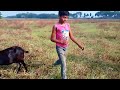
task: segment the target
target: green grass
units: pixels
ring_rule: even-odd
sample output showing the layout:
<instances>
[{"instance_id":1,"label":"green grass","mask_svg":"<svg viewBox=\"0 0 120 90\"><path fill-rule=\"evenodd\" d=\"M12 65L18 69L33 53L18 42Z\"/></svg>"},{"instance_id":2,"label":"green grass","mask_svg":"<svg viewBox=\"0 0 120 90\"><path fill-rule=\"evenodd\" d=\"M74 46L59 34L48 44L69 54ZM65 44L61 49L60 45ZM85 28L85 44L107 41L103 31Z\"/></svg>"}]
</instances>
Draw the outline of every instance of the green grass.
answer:
<instances>
[{"instance_id":1,"label":"green grass","mask_svg":"<svg viewBox=\"0 0 120 90\"><path fill-rule=\"evenodd\" d=\"M108 21L96 20L89 20L85 21L77 20L70 20L71 27L73 34L79 42L83 43L85 46L85 50L83 51L76 46L70 39L70 44L68 49L67 58L67 73L68 79L120 79L120 40L119 42L120 36L120 22L107 20ZM29 51L29 53L25 55L25 62L26 62L28 66L29 71L30 72L26 73L23 68L20 73L16 75L16 70L17 66L16 64L0 66L0 74L1 74L0 78L5 79L61 79L60 72L60 66L52 67L52 65L58 58L55 48L55 43L51 42L50 39L53 24L58 21L56 20L1 20L0 23L0 50L2 50L9 47L14 45L18 45Z\"/></svg>"}]
</instances>

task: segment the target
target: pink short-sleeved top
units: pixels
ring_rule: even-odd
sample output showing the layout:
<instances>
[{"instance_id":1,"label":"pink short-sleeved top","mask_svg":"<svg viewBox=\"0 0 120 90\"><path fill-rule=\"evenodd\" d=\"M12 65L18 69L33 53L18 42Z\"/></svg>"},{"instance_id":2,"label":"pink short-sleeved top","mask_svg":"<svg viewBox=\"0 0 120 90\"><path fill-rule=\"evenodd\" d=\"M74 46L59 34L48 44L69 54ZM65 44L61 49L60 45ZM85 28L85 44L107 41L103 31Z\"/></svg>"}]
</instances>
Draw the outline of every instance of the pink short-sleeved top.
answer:
<instances>
[{"instance_id":1,"label":"pink short-sleeved top","mask_svg":"<svg viewBox=\"0 0 120 90\"><path fill-rule=\"evenodd\" d=\"M57 23L55 24L56 32L56 39L61 40L69 40L69 35L70 27L69 23L65 23L64 25L59 24L61 23ZM63 47L67 47L69 45L67 44L56 43L57 46Z\"/></svg>"}]
</instances>

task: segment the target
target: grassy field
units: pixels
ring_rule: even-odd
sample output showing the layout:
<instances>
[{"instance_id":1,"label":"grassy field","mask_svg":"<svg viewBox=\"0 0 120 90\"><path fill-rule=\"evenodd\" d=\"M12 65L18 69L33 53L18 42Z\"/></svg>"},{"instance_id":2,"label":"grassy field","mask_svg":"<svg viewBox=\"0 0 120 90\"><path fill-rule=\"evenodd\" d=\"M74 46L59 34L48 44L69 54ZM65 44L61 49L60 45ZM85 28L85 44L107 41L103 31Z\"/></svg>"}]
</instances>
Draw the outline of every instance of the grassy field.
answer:
<instances>
[{"instance_id":1,"label":"grassy field","mask_svg":"<svg viewBox=\"0 0 120 90\"><path fill-rule=\"evenodd\" d=\"M100 20L83 19L79 20L71 20L67 21L71 24L71 28L75 37L76 37L78 41L82 42L85 46L85 50L83 51L76 46L70 39L70 44L68 49L67 60L67 73L68 79L120 79L120 20ZM16 45L23 47L24 49L29 51L29 53L25 55L25 62L27 63L29 72L27 73L26 74L23 68L20 73L16 75L16 70L17 66L16 64L0 66L0 74L1 74L0 78L3 79L59 79L61 78L60 73L60 66L52 67L52 64L58 59L57 54L55 48L55 43L51 42L50 39L51 32L53 24L54 24L58 21L56 20L41 20L23 19L19 20L15 19L7 20L1 19L0 22L0 50Z\"/></svg>"}]
</instances>

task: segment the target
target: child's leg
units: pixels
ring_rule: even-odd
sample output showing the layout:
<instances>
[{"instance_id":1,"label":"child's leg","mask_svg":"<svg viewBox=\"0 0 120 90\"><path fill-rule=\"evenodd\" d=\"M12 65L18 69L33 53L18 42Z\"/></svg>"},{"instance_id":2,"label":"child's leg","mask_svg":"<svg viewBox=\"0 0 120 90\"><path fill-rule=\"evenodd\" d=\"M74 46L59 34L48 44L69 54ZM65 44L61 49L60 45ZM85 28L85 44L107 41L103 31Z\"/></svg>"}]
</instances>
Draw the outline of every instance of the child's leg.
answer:
<instances>
[{"instance_id":1,"label":"child's leg","mask_svg":"<svg viewBox=\"0 0 120 90\"><path fill-rule=\"evenodd\" d=\"M61 54L61 59L62 63L61 64L61 73L62 79L67 79L66 72L67 68L66 67L66 59L65 55Z\"/></svg>"},{"instance_id":2,"label":"child's leg","mask_svg":"<svg viewBox=\"0 0 120 90\"><path fill-rule=\"evenodd\" d=\"M62 63L60 59L60 52L62 52L57 46L56 49L58 56L59 59L57 60L56 61L53 65L58 65Z\"/></svg>"},{"instance_id":3,"label":"child's leg","mask_svg":"<svg viewBox=\"0 0 120 90\"><path fill-rule=\"evenodd\" d=\"M67 79L66 72L66 54L65 56L66 52L66 48L58 47L56 47L56 48L59 58L58 62L62 63L61 64L61 73L62 79Z\"/></svg>"},{"instance_id":4,"label":"child's leg","mask_svg":"<svg viewBox=\"0 0 120 90\"><path fill-rule=\"evenodd\" d=\"M54 66L57 65L61 64L61 60L59 59L53 64Z\"/></svg>"}]
</instances>

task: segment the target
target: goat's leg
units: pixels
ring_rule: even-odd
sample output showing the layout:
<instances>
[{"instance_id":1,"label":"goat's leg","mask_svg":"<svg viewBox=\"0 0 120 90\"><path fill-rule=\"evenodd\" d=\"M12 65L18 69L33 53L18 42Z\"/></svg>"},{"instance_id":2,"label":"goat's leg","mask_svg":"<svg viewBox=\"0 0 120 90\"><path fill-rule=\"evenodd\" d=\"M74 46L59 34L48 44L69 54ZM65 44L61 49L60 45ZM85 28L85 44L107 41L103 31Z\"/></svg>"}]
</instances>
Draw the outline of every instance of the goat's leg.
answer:
<instances>
[{"instance_id":1,"label":"goat's leg","mask_svg":"<svg viewBox=\"0 0 120 90\"><path fill-rule=\"evenodd\" d=\"M21 63L17 63L19 64L19 69L18 67L17 73L20 71L21 67Z\"/></svg>"},{"instance_id":2,"label":"goat's leg","mask_svg":"<svg viewBox=\"0 0 120 90\"><path fill-rule=\"evenodd\" d=\"M27 73L28 69L27 71L27 66L24 61L23 59L21 62L23 65Z\"/></svg>"}]
</instances>

